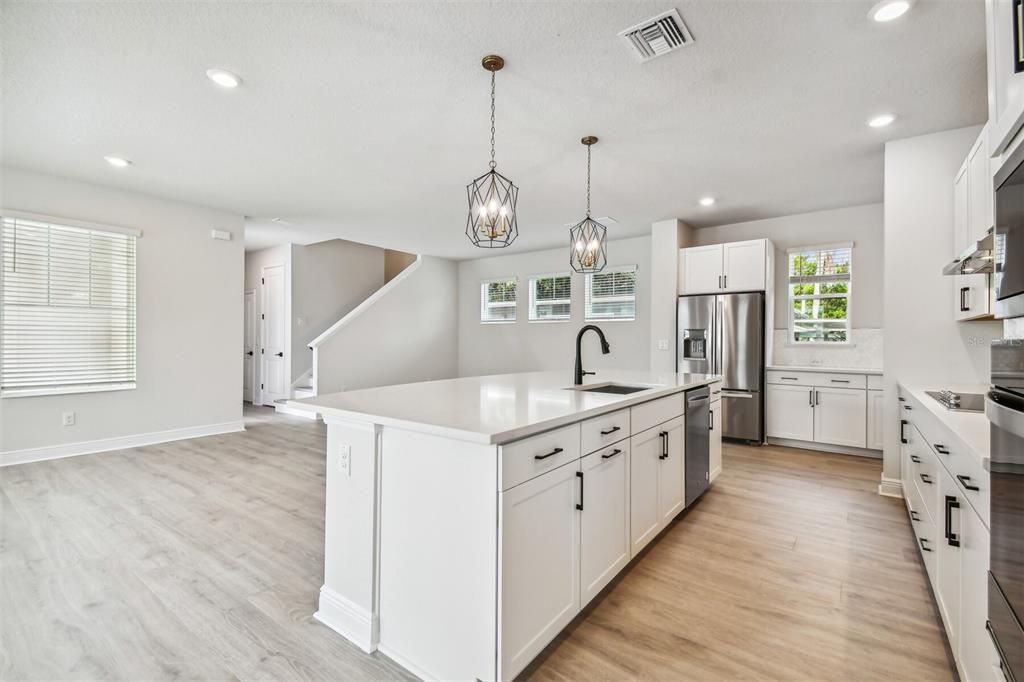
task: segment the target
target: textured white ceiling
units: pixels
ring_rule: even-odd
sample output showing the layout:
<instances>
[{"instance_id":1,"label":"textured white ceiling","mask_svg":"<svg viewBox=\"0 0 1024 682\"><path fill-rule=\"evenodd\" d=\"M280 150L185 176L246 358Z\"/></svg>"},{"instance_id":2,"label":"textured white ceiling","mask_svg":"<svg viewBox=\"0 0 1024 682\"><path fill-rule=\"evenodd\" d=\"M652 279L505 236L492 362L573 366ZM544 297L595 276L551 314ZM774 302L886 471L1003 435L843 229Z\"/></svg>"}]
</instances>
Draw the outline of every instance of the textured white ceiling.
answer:
<instances>
[{"instance_id":1,"label":"textured white ceiling","mask_svg":"<svg viewBox=\"0 0 1024 682\"><path fill-rule=\"evenodd\" d=\"M506 69L498 74L498 168L520 185L519 237L512 250L540 249L566 242L566 223L581 219L584 205L585 133L602 138L594 150L594 214L615 216L612 237L646 233L652 221L676 217L705 226L882 200L883 141L982 122L986 117L983 3L979 0L919 1L908 15L886 26L865 18L873 1L715 1L675 3L696 38L695 45L640 65L619 40L617 32L670 7L672 2L444 3L160 3L7 2L3 11L3 163L208 205L258 218L264 240L276 230L302 241L339 237L415 252L463 258L484 255L464 238L465 184L485 170L488 157L488 75L478 63L490 51L506 57ZM210 66L233 70L245 80L236 91L221 91L203 76ZM866 118L884 110L900 115L888 130L866 128ZM135 165L121 172L103 162L107 153L130 157ZM707 193L719 198L711 210L696 204ZM266 225L271 216L285 217L292 225Z\"/></svg>"}]
</instances>

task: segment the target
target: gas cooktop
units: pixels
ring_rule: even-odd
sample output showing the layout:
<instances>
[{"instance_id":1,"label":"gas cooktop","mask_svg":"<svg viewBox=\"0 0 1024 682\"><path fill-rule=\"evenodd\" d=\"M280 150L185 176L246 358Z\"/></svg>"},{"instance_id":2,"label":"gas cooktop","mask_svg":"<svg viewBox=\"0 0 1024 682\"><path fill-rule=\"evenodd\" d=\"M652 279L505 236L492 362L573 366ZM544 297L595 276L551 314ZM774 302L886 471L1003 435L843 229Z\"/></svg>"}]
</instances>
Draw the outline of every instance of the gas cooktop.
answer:
<instances>
[{"instance_id":1,"label":"gas cooktop","mask_svg":"<svg viewBox=\"0 0 1024 682\"><path fill-rule=\"evenodd\" d=\"M971 412L984 412L984 395L972 393L957 393L946 390L941 391L925 391L925 393L941 404L947 409L952 411Z\"/></svg>"}]
</instances>

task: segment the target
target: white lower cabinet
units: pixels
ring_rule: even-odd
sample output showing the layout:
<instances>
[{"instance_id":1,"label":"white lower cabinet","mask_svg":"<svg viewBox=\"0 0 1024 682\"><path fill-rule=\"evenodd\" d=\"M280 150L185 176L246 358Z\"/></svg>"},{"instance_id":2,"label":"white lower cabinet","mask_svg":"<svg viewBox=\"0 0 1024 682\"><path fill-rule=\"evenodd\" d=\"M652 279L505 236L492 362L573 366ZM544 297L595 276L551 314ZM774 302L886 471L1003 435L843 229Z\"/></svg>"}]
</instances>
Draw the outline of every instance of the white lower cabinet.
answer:
<instances>
[{"instance_id":1,"label":"white lower cabinet","mask_svg":"<svg viewBox=\"0 0 1024 682\"><path fill-rule=\"evenodd\" d=\"M867 395L867 443L866 447L869 449L880 450L884 448L883 430L884 418L884 394L882 390L868 390Z\"/></svg>"},{"instance_id":2,"label":"white lower cabinet","mask_svg":"<svg viewBox=\"0 0 1024 682\"><path fill-rule=\"evenodd\" d=\"M961 595L959 654L957 658L960 665L962 678L969 682L980 682L992 679L994 659L991 641L986 628L987 620L987 597L990 535L979 515L969 512L962 514L960 547L961 557Z\"/></svg>"},{"instance_id":3,"label":"white lower cabinet","mask_svg":"<svg viewBox=\"0 0 1024 682\"><path fill-rule=\"evenodd\" d=\"M631 557L635 555L654 538L683 507L685 491L684 475L685 467L683 448L683 418L680 417L631 437L630 446L630 537Z\"/></svg>"},{"instance_id":4,"label":"white lower cabinet","mask_svg":"<svg viewBox=\"0 0 1024 682\"><path fill-rule=\"evenodd\" d=\"M581 522L581 563L580 572L581 606L585 606L630 560L629 496L630 492L630 447L628 439L586 456L580 461L583 475L583 492Z\"/></svg>"},{"instance_id":5,"label":"white lower cabinet","mask_svg":"<svg viewBox=\"0 0 1024 682\"><path fill-rule=\"evenodd\" d=\"M502 544L500 561L502 590L500 615L501 669L503 677L511 678L525 667L580 611L580 548L581 516L577 507L580 500L579 460L575 460L501 493Z\"/></svg>"},{"instance_id":6,"label":"white lower cabinet","mask_svg":"<svg viewBox=\"0 0 1024 682\"><path fill-rule=\"evenodd\" d=\"M957 486L950 475L941 466L937 468L938 499L940 504L939 513L935 521L941 532L937 534L936 562L937 568L935 596L946 630L947 637L952 651L958 651L960 628L961 574L961 552L962 520L965 510L963 506L967 504L959 499Z\"/></svg>"},{"instance_id":7,"label":"white lower cabinet","mask_svg":"<svg viewBox=\"0 0 1024 682\"><path fill-rule=\"evenodd\" d=\"M866 430L867 416L866 391L858 389L832 388L814 388L815 398L814 403L814 441L821 443L862 448L866 447Z\"/></svg>"},{"instance_id":8,"label":"white lower cabinet","mask_svg":"<svg viewBox=\"0 0 1024 682\"><path fill-rule=\"evenodd\" d=\"M709 479L712 483L721 472L722 464L722 436L721 405L721 401L715 401L711 403L709 412L710 424L709 423L710 437L709 460Z\"/></svg>"},{"instance_id":9,"label":"white lower cabinet","mask_svg":"<svg viewBox=\"0 0 1024 682\"><path fill-rule=\"evenodd\" d=\"M766 432L768 437L795 440L814 441L813 389L808 387L768 384L766 393L768 409L767 414Z\"/></svg>"}]
</instances>

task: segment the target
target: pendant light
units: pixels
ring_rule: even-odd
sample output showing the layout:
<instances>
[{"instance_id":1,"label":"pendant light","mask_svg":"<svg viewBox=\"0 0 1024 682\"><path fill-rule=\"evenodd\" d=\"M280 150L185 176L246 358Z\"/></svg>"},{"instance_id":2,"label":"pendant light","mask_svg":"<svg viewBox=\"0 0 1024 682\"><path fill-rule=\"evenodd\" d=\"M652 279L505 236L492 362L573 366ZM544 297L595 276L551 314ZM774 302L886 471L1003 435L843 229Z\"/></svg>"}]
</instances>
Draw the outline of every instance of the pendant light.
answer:
<instances>
[{"instance_id":1,"label":"pendant light","mask_svg":"<svg viewBox=\"0 0 1024 682\"><path fill-rule=\"evenodd\" d=\"M491 73L491 158L488 171L467 185L467 194L469 207L466 230L466 235L475 246L482 248L502 248L510 245L518 235L516 208L518 189L511 181L496 170L495 151L495 73L504 67L503 57L488 54L482 61L483 68Z\"/></svg>"},{"instance_id":2,"label":"pendant light","mask_svg":"<svg viewBox=\"0 0 1024 682\"><path fill-rule=\"evenodd\" d=\"M591 218L591 147L598 142L598 138L593 135L582 138L581 143L587 147L587 197L586 218L570 229L570 264L574 271L581 273L594 273L602 271L607 262L606 243L607 228Z\"/></svg>"}]
</instances>

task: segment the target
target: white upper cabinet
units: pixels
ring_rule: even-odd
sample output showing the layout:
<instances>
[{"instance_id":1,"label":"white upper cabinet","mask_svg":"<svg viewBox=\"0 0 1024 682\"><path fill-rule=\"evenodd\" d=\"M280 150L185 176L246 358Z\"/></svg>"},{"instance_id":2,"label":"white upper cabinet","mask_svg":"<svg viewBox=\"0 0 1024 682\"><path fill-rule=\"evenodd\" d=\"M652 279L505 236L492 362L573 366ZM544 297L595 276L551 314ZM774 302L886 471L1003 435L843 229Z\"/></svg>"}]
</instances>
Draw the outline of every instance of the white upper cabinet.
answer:
<instances>
[{"instance_id":1,"label":"white upper cabinet","mask_svg":"<svg viewBox=\"0 0 1024 682\"><path fill-rule=\"evenodd\" d=\"M981 240L994 223L994 188L988 151L987 127L982 132L969 153L966 164L969 177L969 188L970 194L967 238L968 243Z\"/></svg>"},{"instance_id":2,"label":"white upper cabinet","mask_svg":"<svg viewBox=\"0 0 1024 682\"><path fill-rule=\"evenodd\" d=\"M979 136L954 178L953 257L957 256L967 247L981 239L993 224L994 196L988 151L988 127ZM954 318L959 321L988 318L991 314L990 276L985 274L959 275L954 278Z\"/></svg>"},{"instance_id":3,"label":"white upper cabinet","mask_svg":"<svg viewBox=\"0 0 1024 682\"><path fill-rule=\"evenodd\" d=\"M1014 17L1014 0L986 0L986 32L987 36L989 125L991 130L991 153L1003 154L1024 121L1024 72L1016 73L1015 68L1013 19Z\"/></svg>"},{"instance_id":4,"label":"white upper cabinet","mask_svg":"<svg viewBox=\"0 0 1024 682\"><path fill-rule=\"evenodd\" d=\"M680 250L679 263L679 294L716 293L742 291L766 291L771 284L768 280L770 276L770 264L774 247L765 238L731 243L685 248Z\"/></svg>"},{"instance_id":5,"label":"white upper cabinet","mask_svg":"<svg viewBox=\"0 0 1024 682\"><path fill-rule=\"evenodd\" d=\"M766 289L766 240L761 239L723 244L723 289L727 291L741 291L762 290Z\"/></svg>"},{"instance_id":6,"label":"white upper cabinet","mask_svg":"<svg viewBox=\"0 0 1024 682\"><path fill-rule=\"evenodd\" d=\"M719 291L722 285L723 265L723 244L688 248L681 250L680 259L680 293L693 293Z\"/></svg>"}]
</instances>

